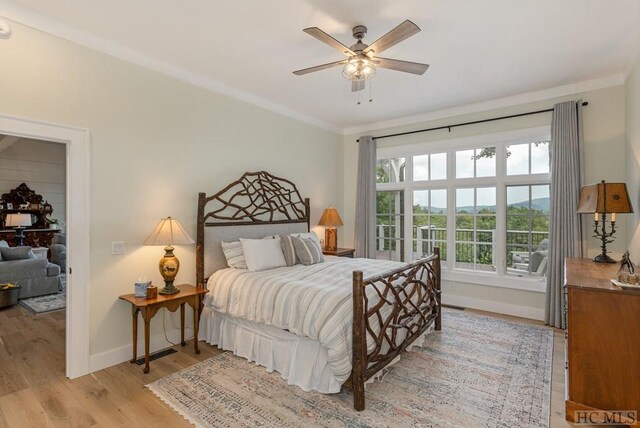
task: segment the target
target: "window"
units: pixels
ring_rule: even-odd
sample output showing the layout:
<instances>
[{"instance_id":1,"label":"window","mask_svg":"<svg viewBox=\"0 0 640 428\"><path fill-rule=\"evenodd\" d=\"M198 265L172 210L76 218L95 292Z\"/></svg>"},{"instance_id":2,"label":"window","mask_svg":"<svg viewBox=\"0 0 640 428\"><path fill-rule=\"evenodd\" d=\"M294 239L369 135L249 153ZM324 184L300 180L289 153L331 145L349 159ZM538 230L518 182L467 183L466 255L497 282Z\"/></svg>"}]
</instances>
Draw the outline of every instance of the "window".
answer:
<instances>
[{"instance_id":1,"label":"window","mask_svg":"<svg viewBox=\"0 0 640 428\"><path fill-rule=\"evenodd\" d=\"M511 273L521 275L544 276L546 272L546 267L548 251L549 214L550 190L548 184L540 185L507 186L506 234L507 256L507 270Z\"/></svg>"},{"instance_id":2,"label":"window","mask_svg":"<svg viewBox=\"0 0 640 428\"><path fill-rule=\"evenodd\" d=\"M495 255L496 209L496 187L480 187L478 188L456 188L456 221L455 236L456 268L489 271L495 271L496 267Z\"/></svg>"},{"instance_id":3,"label":"window","mask_svg":"<svg viewBox=\"0 0 640 428\"><path fill-rule=\"evenodd\" d=\"M391 183L404 182L405 172L405 158L401 157L397 158L391 158L378 160L376 169L377 177L377 183Z\"/></svg>"},{"instance_id":4,"label":"window","mask_svg":"<svg viewBox=\"0 0 640 428\"><path fill-rule=\"evenodd\" d=\"M447 177L447 153L436 153L434 154L429 154L425 155L413 156L413 181L432 180L445 180Z\"/></svg>"},{"instance_id":5,"label":"window","mask_svg":"<svg viewBox=\"0 0 640 428\"><path fill-rule=\"evenodd\" d=\"M447 236L447 189L435 189L433 190L413 190L413 219L412 223L413 233L413 259L416 260L433 253L433 247L440 247L441 251L442 260L446 260Z\"/></svg>"},{"instance_id":6,"label":"window","mask_svg":"<svg viewBox=\"0 0 640 428\"><path fill-rule=\"evenodd\" d=\"M404 235L403 231L404 223L403 209L404 203L404 191L378 191L376 199L376 258L381 259L401 261L405 259L404 254Z\"/></svg>"},{"instance_id":7,"label":"window","mask_svg":"<svg viewBox=\"0 0 640 428\"><path fill-rule=\"evenodd\" d=\"M548 126L533 129L411 146L382 148L378 150L377 177L377 257L393 260L412 261L432 253L435 246L440 248L443 269L451 279L507 286L528 289L542 289L535 280L545 276L548 251L549 209L549 155Z\"/></svg>"}]
</instances>

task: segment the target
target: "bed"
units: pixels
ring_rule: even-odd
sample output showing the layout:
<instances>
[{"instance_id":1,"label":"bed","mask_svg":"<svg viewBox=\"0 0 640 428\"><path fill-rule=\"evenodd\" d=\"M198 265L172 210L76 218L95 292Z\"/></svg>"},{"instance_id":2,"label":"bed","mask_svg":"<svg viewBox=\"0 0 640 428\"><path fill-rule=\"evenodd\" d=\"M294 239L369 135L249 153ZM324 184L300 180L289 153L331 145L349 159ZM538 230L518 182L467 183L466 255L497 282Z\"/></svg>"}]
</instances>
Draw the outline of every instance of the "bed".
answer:
<instances>
[{"instance_id":1,"label":"bed","mask_svg":"<svg viewBox=\"0 0 640 428\"><path fill-rule=\"evenodd\" d=\"M294 183L263 171L249 172L210 196L201 192L198 198L196 260L197 287L210 289L203 302L199 338L280 373L288 382L304 389L332 393L345 386L353 391L355 410L365 409L365 383L387 366L396 362L403 351L423 339L428 330L441 330L440 269L439 249L435 249L433 255L408 264L383 260L354 259L325 256L325 262L306 266L299 264L256 272L229 268L220 244L244 238L260 239L268 235L277 236L310 232L310 199L303 199Z\"/></svg>"}]
</instances>

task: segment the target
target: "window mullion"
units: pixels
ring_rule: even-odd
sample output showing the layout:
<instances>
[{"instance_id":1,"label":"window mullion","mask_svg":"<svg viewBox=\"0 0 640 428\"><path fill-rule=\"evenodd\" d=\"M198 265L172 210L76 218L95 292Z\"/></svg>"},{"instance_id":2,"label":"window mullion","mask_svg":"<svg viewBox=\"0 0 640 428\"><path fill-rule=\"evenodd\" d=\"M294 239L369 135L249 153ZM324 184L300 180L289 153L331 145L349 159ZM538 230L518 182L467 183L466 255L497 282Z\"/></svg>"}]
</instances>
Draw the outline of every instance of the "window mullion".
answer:
<instances>
[{"instance_id":1,"label":"window mullion","mask_svg":"<svg viewBox=\"0 0 640 428\"><path fill-rule=\"evenodd\" d=\"M506 256L507 252L506 247L507 234L506 211L506 186L505 182L507 158L506 154L507 148L507 144L498 144L496 148L496 174L497 178L496 191L496 216L495 249L496 273L500 276L506 275Z\"/></svg>"}]
</instances>

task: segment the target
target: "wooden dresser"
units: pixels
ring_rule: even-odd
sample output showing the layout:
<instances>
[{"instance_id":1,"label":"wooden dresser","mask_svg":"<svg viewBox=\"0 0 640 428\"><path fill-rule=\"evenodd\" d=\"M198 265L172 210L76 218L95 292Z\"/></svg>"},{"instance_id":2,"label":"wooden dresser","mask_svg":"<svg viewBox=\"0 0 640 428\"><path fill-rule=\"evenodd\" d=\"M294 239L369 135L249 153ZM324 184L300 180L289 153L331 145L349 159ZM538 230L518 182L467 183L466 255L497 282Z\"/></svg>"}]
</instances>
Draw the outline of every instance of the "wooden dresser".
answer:
<instances>
[{"instance_id":1,"label":"wooden dresser","mask_svg":"<svg viewBox=\"0 0 640 428\"><path fill-rule=\"evenodd\" d=\"M611 284L610 279L616 277L619 264L596 263L588 259L567 258L565 262L565 281L567 328L566 343L566 420L575 422L575 410L636 410L640 415L640 291L622 289Z\"/></svg>"}]
</instances>

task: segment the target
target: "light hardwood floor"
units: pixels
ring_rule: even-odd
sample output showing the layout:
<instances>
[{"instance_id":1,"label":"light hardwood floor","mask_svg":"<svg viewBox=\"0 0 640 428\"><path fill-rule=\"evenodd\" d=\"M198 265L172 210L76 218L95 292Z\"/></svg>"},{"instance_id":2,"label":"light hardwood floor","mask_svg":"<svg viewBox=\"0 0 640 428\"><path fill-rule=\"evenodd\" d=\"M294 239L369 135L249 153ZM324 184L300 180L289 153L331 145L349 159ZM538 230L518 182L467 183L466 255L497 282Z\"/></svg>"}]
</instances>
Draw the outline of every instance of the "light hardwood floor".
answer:
<instances>
[{"instance_id":1,"label":"light hardwood floor","mask_svg":"<svg viewBox=\"0 0 640 428\"><path fill-rule=\"evenodd\" d=\"M201 355L195 355L192 346L181 347L177 345L178 352L152 362L150 374L142 374L142 367L127 362L70 381L64 377L64 331L65 315L63 311L35 316L20 306L0 310L0 426L15 427L59 426L80 427L103 426L173 427L190 426L185 420L153 395L144 385L148 383L219 353L217 349L205 344L201 345ZM564 340L562 331L555 331L551 407L551 427L574 426L564 421ZM512 317L490 314L505 319L517 319ZM528 323L541 324L533 321L520 320Z\"/></svg>"}]
</instances>

